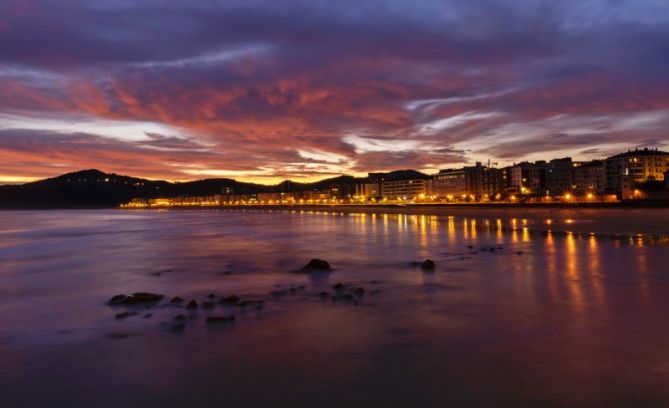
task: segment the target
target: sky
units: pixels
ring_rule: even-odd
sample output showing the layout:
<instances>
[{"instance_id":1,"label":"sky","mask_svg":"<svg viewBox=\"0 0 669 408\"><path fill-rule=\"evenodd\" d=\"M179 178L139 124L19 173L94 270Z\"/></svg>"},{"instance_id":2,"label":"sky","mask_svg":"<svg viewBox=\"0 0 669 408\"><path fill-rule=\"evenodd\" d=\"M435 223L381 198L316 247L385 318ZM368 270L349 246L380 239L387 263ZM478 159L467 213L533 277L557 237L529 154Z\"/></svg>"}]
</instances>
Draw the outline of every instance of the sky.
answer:
<instances>
[{"instance_id":1,"label":"sky","mask_svg":"<svg viewBox=\"0 0 669 408\"><path fill-rule=\"evenodd\" d=\"M669 148L669 8L665 0L303 0L178 1L166 0L3 0L0 4L0 183L17 183L90 168L142 177L182 180L218 177L265 183L288 179L307 181L341 174L362 175L368 172L412 168L428 172L480 162L502 165L520 161L570 156L580 161L601 158L635 147Z\"/></svg>"}]
</instances>

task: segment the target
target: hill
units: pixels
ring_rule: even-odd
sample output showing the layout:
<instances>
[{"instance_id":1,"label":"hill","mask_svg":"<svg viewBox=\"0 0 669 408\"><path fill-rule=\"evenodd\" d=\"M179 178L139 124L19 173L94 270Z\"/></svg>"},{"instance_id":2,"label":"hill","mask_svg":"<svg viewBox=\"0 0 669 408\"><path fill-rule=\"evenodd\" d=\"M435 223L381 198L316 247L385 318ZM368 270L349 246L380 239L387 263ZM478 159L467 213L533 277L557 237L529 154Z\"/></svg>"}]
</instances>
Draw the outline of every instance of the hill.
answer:
<instances>
[{"instance_id":1,"label":"hill","mask_svg":"<svg viewBox=\"0 0 669 408\"><path fill-rule=\"evenodd\" d=\"M136 197L154 198L159 197L172 197L182 195L208 195L219 194L227 189L239 193L255 192L269 190L268 186L240 182L230 179L210 179L180 183L174 183L162 180L151 180L103 172L95 169L91 169L66 174L56 177L20 185L12 185L0 186L0 208L38 209L43 208L103 208L116 207Z\"/></svg>"}]
</instances>

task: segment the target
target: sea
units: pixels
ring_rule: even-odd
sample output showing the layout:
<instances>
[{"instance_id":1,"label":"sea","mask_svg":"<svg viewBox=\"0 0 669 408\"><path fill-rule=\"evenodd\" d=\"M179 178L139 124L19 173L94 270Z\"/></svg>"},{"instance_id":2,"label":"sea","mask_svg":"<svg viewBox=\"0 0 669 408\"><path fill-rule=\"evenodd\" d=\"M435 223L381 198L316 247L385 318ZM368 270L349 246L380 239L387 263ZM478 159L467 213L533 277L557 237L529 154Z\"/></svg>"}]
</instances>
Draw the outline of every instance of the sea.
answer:
<instances>
[{"instance_id":1,"label":"sea","mask_svg":"<svg viewBox=\"0 0 669 408\"><path fill-rule=\"evenodd\" d=\"M127 210L0 211L0 394L5 407L211 407L216 406L285 407L635 406L669 406L669 211L662 209L515 209L363 210L333 209ZM160 301L134 305L109 305L112 296L146 292L164 296ZM331 271L304 270L312 258L328 261ZM433 270L419 266L427 258L436 264ZM194 299L198 308L185 308Z\"/></svg>"}]
</instances>

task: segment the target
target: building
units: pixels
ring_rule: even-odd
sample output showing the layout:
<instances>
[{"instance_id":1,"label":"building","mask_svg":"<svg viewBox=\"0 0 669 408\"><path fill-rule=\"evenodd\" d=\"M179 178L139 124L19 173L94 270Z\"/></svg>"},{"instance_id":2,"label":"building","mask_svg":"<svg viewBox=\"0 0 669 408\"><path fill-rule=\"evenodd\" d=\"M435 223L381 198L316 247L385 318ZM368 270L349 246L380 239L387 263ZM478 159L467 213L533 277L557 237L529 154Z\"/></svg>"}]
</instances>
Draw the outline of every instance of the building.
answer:
<instances>
[{"instance_id":1,"label":"building","mask_svg":"<svg viewBox=\"0 0 669 408\"><path fill-rule=\"evenodd\" d=\"M262 204L284 204L291 203L295 201L295 197L292 193L282 192L263 192L257 194L257 201Z\"/></svg>"},{"instance_id":2,"label":"building","mask_svg":"<svg viewBox=\"0 0 669 408\"><path fill-rule=\"evenodd\" d=\"M359 198L370 199L378 199L382 197L381 192L381 184L378 182L367 182L365 183L361 183L356 185L355 196Z\"/></svg>"},{"instance_id":3,"label":"building","mask_svg":"<svg viewBox=\"0 0 669 408\"><path fill-rule=\"evenodd\" d=\"M534 163L524 162L512 165L506 169L508 180L508 188L512 191L522 194L531 195L535 195L544 194L546 189L546 175L547 163L544 161L538 161Z\"/></svg>"},{"instance_id":4,"label":"building","mask_svg":"<svg viewBox=\"0 0 669 408\"><path fill-rule=\"evenodd\" d=\"M468 195L472 196L475 201L487 201L495 198L496 195L502 193L504 189L504 181L503 172L499 169L482 165L479 161L475 166L464 167L465 181L465 189Z\"/></svg>"},{"instance_id":5,"label":"building","mask_svg":"<svg viewBox=\"0 0 669 408\"><path fill-rule=\"evenodd\" d=\"M616 155L608 158L604 160L605 176L605 186L607 190L620 194L622 193L622 184L627 183L631 180L636 184L643 183L649 181L664 181L664 175L669 169L669 153L653 149L646 148L642 150L637 149ZM629 181L625 176L630 176Z\"/></svg>"},{"instance_id":6,"label":"building","mask_svg":"<svg viewBox=\"0 0 669 408\"><path fill-rule=\"evenodd\" d=\"M410 200L418 198L424 198L432 193L432 180L428 179L402 179L398 180L386 180L381 183L381 196L390 200Z\"/></svg>"},{"instance_id":7,"label":"building","mask_svg":"<svg viewBox=\"0 0 669 408\"><path fill-rule=\"evenodd\" d=\"M573 171L575 164L570 157L565 157L567 158L553 159L547 163L545 173L546 195L562 195L566 193L571 193L575 189L574 176Z\"/></svg>"},{"instance_id":8,"label":"building","mask_svg":"<svg viewBox=\"0 0 669 408\"><path fill-rule=\"evenodd\" d=\"M439 198L445 198L452 199L455 197L460 197L464 195L469 195L469 191L467 190L465 172L464 168L460 169L447 169L441 170L433 176L432 182L433 194Z\"/></svg>"},{"instance_id":9,"label":"building","mask_svg":"<svg viewBox=\"0 0 669 408\"><path fill-rule=\"evenodd\" d=\"M599 160L595 160L590 162L582 163L577 164L573 169L573 176L574 192L576 195L601 194L605 189L605 174L603 161Z\"/></svg>"}]
</instances>

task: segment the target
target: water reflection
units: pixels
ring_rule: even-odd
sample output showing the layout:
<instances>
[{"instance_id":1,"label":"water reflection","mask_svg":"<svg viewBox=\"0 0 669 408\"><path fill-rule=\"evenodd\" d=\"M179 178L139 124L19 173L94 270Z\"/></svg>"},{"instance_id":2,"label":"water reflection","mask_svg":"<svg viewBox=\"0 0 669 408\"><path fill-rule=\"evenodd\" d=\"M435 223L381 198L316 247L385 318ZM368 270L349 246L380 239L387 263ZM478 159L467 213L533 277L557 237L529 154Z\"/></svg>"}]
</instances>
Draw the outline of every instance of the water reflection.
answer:
<instances>
[{"instance_id":1,"label":"water reflection","mask_svg":"<svg viewBox=\"0 0 669 408\"><path fill-rule=\"evenodd\" d=\"M415 404L419 394L421 406L442 406L445 399L457 405L490 405L491 394L499 405L533 405L550 400L558 405L614 405L644 394L650 402L669 403L667 366L657 362L666 348L669 295L665 268L669 255L660 236L618 236L578 231L578 219L569 224L554 217L537 220L521 214L508 217L347 213L336 211L205 211L155 212L54 212L0 213L0 311L4 318L0 339L0 378L6 379L0 389L16 406L53 402L84 406L103 398L115 406L143 402L189 405L201 394L231 403L262 404L266 396L298 406L311 406L315 400L341 405L355 401L375 405ZM202 300L210 293L234 294L267 300L264 310L239 312L235 325L225 330L207 330L203 317L220 311L197 310L181 338L162 329L177 313L169 307L154 308L152 318L117 321L105 302L112 294L144 290ZM367 290L359 306L317 296L340 282ZM297 272L312 256L329 260L336 270L332 273L306 274ZM273 298L271 291L293 285L307 286L301 293ZM424 272L410 263L428 258L436 261L436 272ZM121 331L129 336L122 340L109 340L108 333ZM91 393L72 393L68 381ZM574 229L569 233L559 228L563 223Z\"/></svg>"}]
</instances>

